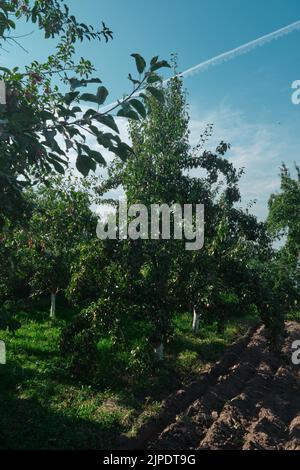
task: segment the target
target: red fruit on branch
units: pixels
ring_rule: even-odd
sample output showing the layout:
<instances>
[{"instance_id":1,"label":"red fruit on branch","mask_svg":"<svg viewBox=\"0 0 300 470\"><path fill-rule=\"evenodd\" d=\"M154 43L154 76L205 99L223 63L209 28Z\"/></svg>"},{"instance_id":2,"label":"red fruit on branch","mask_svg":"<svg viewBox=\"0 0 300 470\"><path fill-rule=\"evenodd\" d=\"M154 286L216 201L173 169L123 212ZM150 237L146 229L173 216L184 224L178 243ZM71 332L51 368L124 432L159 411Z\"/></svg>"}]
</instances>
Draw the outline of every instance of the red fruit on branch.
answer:
<instances>
[{"instance_id":1,"label":"red fruit on branch","mask_svg":"<svg viewBox=\"0 0 300 470\"><path fill-rule=\"evenodd\" d=\"M33 82L36 83L40 83L42 81L42 77L38 74L34 72L30 74L30 76Z\"/></svg>"}]
</instances>

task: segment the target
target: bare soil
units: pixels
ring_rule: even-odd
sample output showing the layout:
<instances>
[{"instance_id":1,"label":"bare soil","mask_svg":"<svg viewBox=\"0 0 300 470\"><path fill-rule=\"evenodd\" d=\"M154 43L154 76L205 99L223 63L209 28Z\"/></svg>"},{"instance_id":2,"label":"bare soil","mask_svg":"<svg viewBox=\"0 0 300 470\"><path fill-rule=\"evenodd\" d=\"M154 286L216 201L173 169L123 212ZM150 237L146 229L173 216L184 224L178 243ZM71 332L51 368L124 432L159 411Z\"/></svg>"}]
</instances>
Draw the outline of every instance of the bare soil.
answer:
<instances>
[{"instance_id":1,"label":"bare soil","mask_svg":"<svg viewBox=\"0 0 300 470\"><path fill-rule=\"evenodd\" d=\"M123 447L172 450L205 449L213 450L228 449L238 450L269 449L300 450L300 365L292 365L292 341L300 339L300 324L287 321L284 341L281 354L277 355L270 350L265 328L261 326L253 328L246 336L229 348L219 362L201 375L186 390L180 390L165 401L158 419L145 425L136 438L123 443Z\"/></svg>"}]
</instances>

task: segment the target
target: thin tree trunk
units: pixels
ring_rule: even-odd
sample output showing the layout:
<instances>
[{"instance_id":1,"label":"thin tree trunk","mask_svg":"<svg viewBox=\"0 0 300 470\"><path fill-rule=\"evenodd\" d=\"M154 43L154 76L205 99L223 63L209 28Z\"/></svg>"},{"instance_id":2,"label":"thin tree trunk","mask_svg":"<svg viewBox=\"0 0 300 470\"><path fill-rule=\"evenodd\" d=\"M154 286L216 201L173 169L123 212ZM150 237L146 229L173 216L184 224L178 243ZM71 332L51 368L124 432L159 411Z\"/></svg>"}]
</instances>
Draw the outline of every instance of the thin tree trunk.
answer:
<instances>
[{"instance_id":1,"label":"thin tree trunk","mask_svg":"<svg viewBox=\"0 0 300 470\"><path fill-rule=\"evenodd\" d=\"M197 314L195 307L193 310L193 317L192 332L193 330L194 334L197 334L199 330L199 323L200 317L198 313Z\"/></svg>"},{"instance_id":2,"label":"thin tree trunk","mask_svg":"<svg viewBox=\"0 0 300 470\"><path fill-rule=\"evenodd\" d=\"M161 361L164 359L164 347L163 343L161 343L156 347L154 349L155 353L158 360Z\"/></svg>"},{"instance_id":3,"label":"thin tree trunk","mask_svg":"<svg viewBox=\"0 0 300 470\"><path fill-rule=\"evenodd\" d=\"M6 346L4 341L0 340L0 364L4 365L5 363L6 365Z\"/></svg>"},{"instance_id":4,"label":"thin tree trunk","mask_svg":"<svg viewBox=\"0 0 300 470\"><path fill-rule=\"evenodd\" d=\"M56 315L56 293L51 292L51 303L50 314L50 318L51 320L55 319Z\"/></svg>"}]
</instances>

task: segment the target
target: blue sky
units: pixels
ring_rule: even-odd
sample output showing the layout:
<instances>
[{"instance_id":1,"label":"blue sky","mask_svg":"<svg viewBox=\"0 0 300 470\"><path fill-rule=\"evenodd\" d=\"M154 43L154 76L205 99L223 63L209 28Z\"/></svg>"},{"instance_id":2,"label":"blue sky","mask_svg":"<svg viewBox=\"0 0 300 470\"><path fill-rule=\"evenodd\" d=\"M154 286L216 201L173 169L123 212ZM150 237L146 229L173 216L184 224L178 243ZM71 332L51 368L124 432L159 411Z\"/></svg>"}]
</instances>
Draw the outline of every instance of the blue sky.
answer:
<instances>
[{"instance_id":1,"label":"blue sky","mask_svg":"<svg viewBox=\"0 0 300 470\"><path fill-rule=\"evenodd\" d=\"M300 29L235 59L218 65L184 80L187 91L191 117L191 140L194 144L207 122L214 122L215 129L213 139L207 145L212 146L220 139L231 142L232 149L227 157L238 166L244 166L246 170L241 186L245 204L251 199L258 199L254 210L261 219L266 215L266 205L269 194L279 187L278 171L281 160L292 166L293 161L299 161L300 141L300 107L291 103L291 83L300 78ZM148 59L157 54L168 60L171 53L177 53L180 71L291 23L300 20L300 0L153 0L149 2L145 0L71 0L67 2L77 16L87 23L98 24L102 18L114 33L114 40L108 44L86 44L80 47L78 53L91 59L104 83L108 85L112 102L131 88L126 77L134 69L130 53L139 52ZM7 66L26 63L33 59L44 59L53 45L52 41L43 41L40 33L36 32L21 42L29 50L28 54L15 47L7 55L1 54L0 61ZM29 33L33 28L27 24L20 31Z\"/></svg>"}]
</instances>

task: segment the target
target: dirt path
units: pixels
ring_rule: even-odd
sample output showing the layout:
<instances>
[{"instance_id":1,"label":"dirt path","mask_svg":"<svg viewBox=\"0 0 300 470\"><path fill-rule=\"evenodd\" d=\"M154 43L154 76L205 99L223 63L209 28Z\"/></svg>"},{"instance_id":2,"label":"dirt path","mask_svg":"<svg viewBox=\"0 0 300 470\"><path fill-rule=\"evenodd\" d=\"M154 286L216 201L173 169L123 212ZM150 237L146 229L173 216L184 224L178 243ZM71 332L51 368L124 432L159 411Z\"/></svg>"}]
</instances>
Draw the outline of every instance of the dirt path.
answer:
<instances>
[{"instance_id":1,"label":"dirt path","mask_svg":"<svg viewBox=\"0 0 300 470\"><path fill-rule=\"evenodd\" d=\"M247 336L227 350L221 361L208 371L202 374L188 389L180 391L167 399L156 422L149 423L141 431L137 439L131 442L129 447L156 449L185 450L190 449L300 449L300 366L293 365L291 359L292 350L291 345L294 340L300 339L300 324L289 321L286 325L286 336L283 348L285 359L276 358L269 350L264 327L255 328Z\"/></svg>"}]
</instances>

